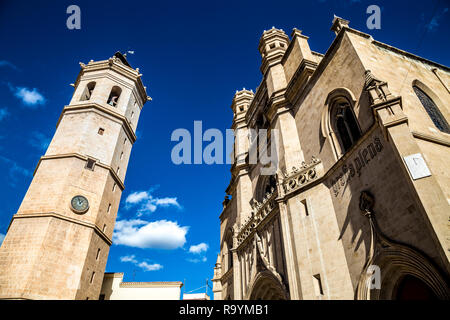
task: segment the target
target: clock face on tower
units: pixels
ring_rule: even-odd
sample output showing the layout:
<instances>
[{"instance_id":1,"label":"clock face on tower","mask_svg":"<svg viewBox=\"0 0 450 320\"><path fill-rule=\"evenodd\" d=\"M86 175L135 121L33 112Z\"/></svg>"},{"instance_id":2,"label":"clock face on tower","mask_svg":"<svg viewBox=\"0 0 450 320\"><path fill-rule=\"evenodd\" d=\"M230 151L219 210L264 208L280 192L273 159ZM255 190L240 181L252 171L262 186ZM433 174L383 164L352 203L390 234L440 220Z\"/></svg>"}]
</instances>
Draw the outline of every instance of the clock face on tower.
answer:
<instances>
[{"instance_id":1,"label":"clock face on tower","mask_svg":"<svg viewBox=\"0 0 450 320\"><path fill-rule=\"evenodd\" d=\"M76 212L77 213L85 213L89 208L89 204L88 199L83 196L79 195L72 197L71 204L72 210Z\"/></svg>"}]
</instances>

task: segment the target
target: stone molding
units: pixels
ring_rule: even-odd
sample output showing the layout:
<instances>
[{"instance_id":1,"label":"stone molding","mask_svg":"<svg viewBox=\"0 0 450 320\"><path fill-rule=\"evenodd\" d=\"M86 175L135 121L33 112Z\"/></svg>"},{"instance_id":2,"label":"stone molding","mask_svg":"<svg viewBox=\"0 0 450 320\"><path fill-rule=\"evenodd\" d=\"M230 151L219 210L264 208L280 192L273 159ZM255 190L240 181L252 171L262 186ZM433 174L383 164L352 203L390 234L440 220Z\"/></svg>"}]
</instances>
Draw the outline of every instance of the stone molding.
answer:
<instances>
[{"instance_id":1,"label":"stone molding","mask_svg":"<svg viewBox=\"0 0 450 320\"><path fill-rule=\"evenodd\" d=\"M443 145L443 146L450 147L450 139L445 139L445 137L441 138L437 137L433 135L428 134L416 131L412 131L412 134L415 138Z\"/></svg>"},{"instance_id":2,"label":"stone molding","mask_svg":"<svg viewBox=\"0 0 450 320\"><path fill-rule=\"evenodd\" d=\"M393 288L387 288L383 285L385 280L395 283L404 275L412 275L424 282L431 288L436 296L440 299L446 300L450 299L450 289L446 280L439 271L433 264L429 258L413 247L409 245L395 241L387 237L380 229L376 220L376 215L373 209L375 202L375 198L367 191L363 191L360 196L359 207L363 216L369 219L371 242L367 259L360 276L355 293L355 299L364 300L393 299L393 297L388 297L384 296L383 292L394 292ZM380 282L381 289L371 289L372 274L368 272L369 267L373 265L380 267L383 271ZM394 265L396 268L389 268Z\"/></svg>"},{"instance_id":3,"label":"stone molding","mask_svg":"<svg viewBox=\"0 0 450 320\"><path fill-rule=\"evenodd\" d=\"M281 184L283 189L284 195L286 195L298 189L305 187L318 178L319 174L317 169L317 165L322 161L314 157L312 157L311 161L308 165L304 160L302 163L300 168L293 167L290 173L287 173L285 170L283 173L284 178Z\"/></svg>"},{"instance_id":4,"label":"stone molding","mask_svg":"<svg viewBox=\"0 0 450 320\"><path fill-rule=\"evenodd\" d=\"M300 96L307 85L309 80L316 69L317 69L318 65L316 62L305 59L303 59L292 77L289 82L286 88L286 96L289 101L293 102L297 101L299 96Z\"/></svg>"},{"instance_id":5,"label":"stone molding","mask_svg":"<svg viewBox=\"0 0 450 320\"><path fill-rule=\"evenodd\" d=\"M33 173L33 177L37 171L41 161L46 160L60 159L67 158L72 158L70 157L81 159L79 160L87 161L88 157L78 153L68 153L68 154L46 155L42 156L39 160L37 165ZM123 182L117 174L113 169L112 167L106 164L96 161L95 165L103 168L108 170L115 181L118 184L122 192L125 188L125 186Z\"/></svg>"},{"instance_id":6,"label":"stone molding","mask_svg":"<svg viewBox=\"0 0 450 320\"><path fill-rule=\"evenodd\" d=\"M81 70L76 80L75 86L77 86L82 77L86 72L97 71L101 70L108 69L112 70L125 77L135 82L138 92L141 97L143 104L147 101L152 99L146 94L146 88L143 84L141 78L142 74L139 73L139 69L134 69L123 64L118 62L116 56L107 60L97 61L91 61L87 64L81 63L80 61Z\"/></svg>"},{"instance_id":7,"label":"stone molding","mask_svg":"<svg viewBox=\"0 0 450 320\"><path fill-rule=\"evenodd\" d=\"M117 119L122 122L123 128L132 144L137 140L137 138L132 128L128 119L124 116L97 103L93 102L86 103L73 105L66 105L63 110L57 122L56 129L61 121L63 116L67 111L78 110L94 109L107 114Z\"/></svg>"},{"instance_id":8,"label":"stone molding","mask_svg":"<svg viewBox=\"0 0 450 320\"><path fill-rule=\"evenodd\" d=\"M33 218L50 217L55 218L80 225L85 227L92 228L109 246L112 244L112 240L95 224L75 219L66 216L53 212L47 212L43 213L36 213L26 214L16 213L12 218L7 230L8 231L14 219L25 218Z\"/></svg>"},{"instance_id":9,"label":"stone molding","mask_svg":"<svg viewBox=\"0 0 450 320\"><path fill-rule=\"evenodd\" d=\"M222 283L227 281L231 276L232 278L233 272L233 268L229 268L220 278L220 280Z\"/></svg>"},{"instance_id":10,"label":"stone molding","mask_svg":"<svg viewBox=\"0 0 450 320\"><path fill-rule=\"evenodd\" d=\"M165 282L164 281L160 281L158 282L121 282L119 285L120 288L154 288L158 287L169 288L173 287L180 288L183 286L183 283L179 281L175 281L173 282L169 281Z\"/></svg>"},{"instance_id":11,"label":"stone molding","mask_svg":"<svg viewBox=\"0 0 450 320\"><path fill-rule=\"evenodd\" d=\"M239 248L243 242L249 238L253 234L257 227L267 220L267 219L277 206L275 199L277 198L278 194L277 190L273 189L271 193L266 194L262 202L258 202L256 199L252 199L251 204L250 204L253 210L250 217L244 222L237 232L236 241L237 239L237 248Z\"/></svg>"}]
</instances>

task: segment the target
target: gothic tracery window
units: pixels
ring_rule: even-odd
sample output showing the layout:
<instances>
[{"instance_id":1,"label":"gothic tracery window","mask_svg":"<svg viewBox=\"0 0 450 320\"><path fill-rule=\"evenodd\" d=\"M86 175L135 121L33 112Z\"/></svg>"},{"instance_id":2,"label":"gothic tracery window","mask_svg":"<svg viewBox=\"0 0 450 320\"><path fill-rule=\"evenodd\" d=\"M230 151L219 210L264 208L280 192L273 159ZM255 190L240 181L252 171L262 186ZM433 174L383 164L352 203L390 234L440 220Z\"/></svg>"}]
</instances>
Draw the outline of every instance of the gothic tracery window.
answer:
<instances>
[{"instance_id":1,"label":"gothic tracery window","mask_svg":"<svg viewBox=\"0 0 450 320\"><path fill-rule=\"evenodd\" d=\"M232 252L231 250L233 245L233 241L231 233L228 232L227 236L225 238L223 250L222 265L226 268L225 270L227 271L233 268L233 259Z\"/></svg>"},{"instance_id":2,"label":"gothic tracery window","mask_svg":"<svg viewBox=\"0 0 450 320\"><path fill-rule=\"evenodd\" d=\"M276 179L274 175L271 175L266 183L264 193L265 194L270 193L268 194L272 193L272 190L276 190L277 186L276 185Z\"/></svg>"},{"instance_id":3,"label":"gothic tracery window","mask_svg":"<svg viewBox=\"0 0 450 320\"><path fill-rule=\"evenodd\" d=\"M254 199L258 201L258 202L262 202L266 196L267 194L271 194L273 189L273 191L277 191L277 184L276 175L272 175L268 176L261 176L256 188L254 196Z\"/></svg>"},{"instance_id":4,"label":"gothic tracery window","mask_svg":"<svg viewBox=\"0 0 450 320\"><path fill-rule=\"evenodd\" d=\"M418 86L413 86L413 89L430 118L433 122L436 127L442 132L450 134L450 127L444 116L442 114L439 109L431 98L422 90Z\"/></svg>"},{"instance_id":5,"label":"gothic tracery window","mask_svg":"<svg viewBox=\"0 0 450 320\"><path fill-rule=\"evenodd\" d=\"M341 148L343 154L352 147L361 136L361 133L355 116L351 106L347 101L336 101L333 106L332 111L332 121L334 121L335 131L339 141Z\"/></svg>"}]
</instances>

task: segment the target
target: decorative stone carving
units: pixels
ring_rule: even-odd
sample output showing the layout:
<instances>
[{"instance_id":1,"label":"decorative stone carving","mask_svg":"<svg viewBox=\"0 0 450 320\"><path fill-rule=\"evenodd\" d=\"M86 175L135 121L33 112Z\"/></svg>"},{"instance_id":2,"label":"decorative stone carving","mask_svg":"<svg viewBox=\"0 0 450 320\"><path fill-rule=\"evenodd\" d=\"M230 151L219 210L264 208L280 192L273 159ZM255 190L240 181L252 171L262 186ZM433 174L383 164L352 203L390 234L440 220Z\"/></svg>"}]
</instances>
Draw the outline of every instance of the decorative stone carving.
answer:
<instances>
[{"instance_id":1,"label":"decorative stone carving","mask_svg":"<svg viewBox=\"0 0 450 320\"><path fill-rule=\"evenodd\" d=\"M418 250L408 245L394 241L385 236L378 226L374 212L375 197L368 191L363 191L360 196L360 201L359 206L363 215L369 219L370 226L371 240L368 257L361 273L355 294L355 298L359 300L388 299L394 299L395 297L389 296L385 296L385 292L394 292L392 287L402 276L410 274L419 279L428 285L436 296L440 299L446 300L450 299L450 289L444 278L434 266L430 259L424 255ZM385 272L381 273L380 288L372 288L372 275L369 271L370 266L376 266Z\"/></svg>"},{"instance_id":2,"label":"decorative stone carving","mask_svg":"<svg viewBox=\"0 0 450 320\"><path fill-rule=\"evenodd\" d=\"M394 97L390 92L388 88L387 82L384 82L378 79L372 74L370 70L365 70L365 90L369 93L369 97L371 104L375 104L388 101L390 99Z\"/></svg>"},{"instance_id":3,"label":"decorative stone carving","mask_svg":"<svg viewBox=\"0 0 450 320\"><path fill-rule=\"evenodd\" d=\"M251 235L253 231L272 211L276 206L275 200L278 194L276 189L272 188L270 193L266 193L261 203L255 199L250 200L250 205L253 211L251 213L250 217L245 220L241 227L237 232L237 247L246 239Z\"/></svg>"},{"instance_id":4,"label":"decorative stone carving","mask_svg":"<svg viewBox=\"0 0 450 320\"><path fill-rule=\"evenodd\" d=\"M303 161L300 168L293 167L290 173L283 172L284 179L282 183L284 193L289 193L297 189L306 185L316 179L318 175L316 168L317 164L321 161L313 156L310 163L308 164Z\"/></svg>"}]
</instances>

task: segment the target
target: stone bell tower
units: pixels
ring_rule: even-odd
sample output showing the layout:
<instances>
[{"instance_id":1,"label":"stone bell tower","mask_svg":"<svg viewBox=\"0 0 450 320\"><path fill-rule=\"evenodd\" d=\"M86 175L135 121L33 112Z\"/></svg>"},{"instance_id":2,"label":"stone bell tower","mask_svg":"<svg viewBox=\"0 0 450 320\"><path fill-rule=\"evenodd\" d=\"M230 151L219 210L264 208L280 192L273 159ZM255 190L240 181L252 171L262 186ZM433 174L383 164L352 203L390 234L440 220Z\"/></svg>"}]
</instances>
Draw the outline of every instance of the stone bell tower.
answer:
<instances>
[{"instance_id":1,"label":"stone bell tower","mask_svg":"<svg viewBox=\"0 0 450 320\"><path fill-rule=\"evenodd\" d=\"M87 64L80 63L81 71L74 85L75 90L69 105L65 106L58 121L56 131L45 155L41 157L35 170L33 179L19 209L13 217L0 250L0 299L98 299L122 191L131 149L136 139L135 133L140 112L148 97L138 69L132 69L125 57L118 52L112 58L102 61L91 61Z\"/></svg>"}]
</instances>

